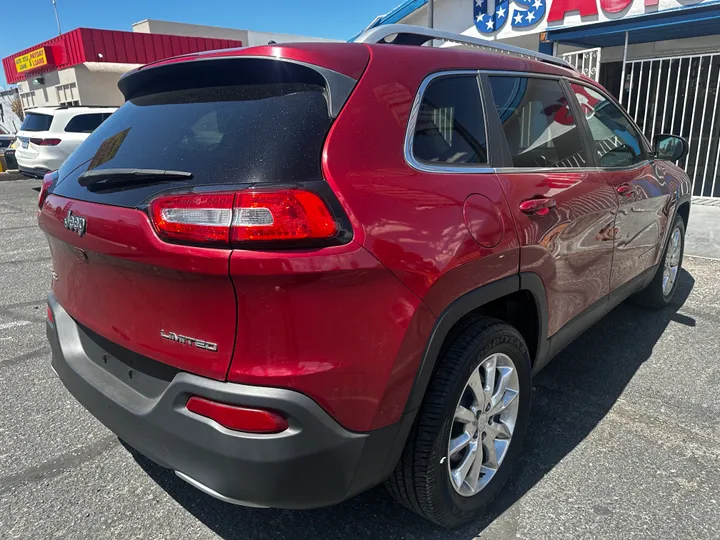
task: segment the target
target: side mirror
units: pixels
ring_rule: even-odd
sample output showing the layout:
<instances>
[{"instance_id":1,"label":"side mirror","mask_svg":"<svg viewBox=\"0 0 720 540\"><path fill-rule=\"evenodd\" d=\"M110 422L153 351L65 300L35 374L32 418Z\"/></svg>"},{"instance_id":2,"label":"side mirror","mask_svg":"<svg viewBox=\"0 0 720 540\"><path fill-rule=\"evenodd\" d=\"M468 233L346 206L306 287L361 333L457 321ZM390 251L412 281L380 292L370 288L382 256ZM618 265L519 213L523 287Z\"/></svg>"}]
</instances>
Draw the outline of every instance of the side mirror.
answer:
<instances>
[{"instance_id":1,"label":"side mirror","mask_svg":"<svg viewBox=\"0 0 720 540\"><path fill-rule=\"evenodd\" d=\"M686 140L678 136L663 134L655 135L654 148L654 155L656 159L670 161L677 161L682 159L688 152L688 144Z\"/></svg>"}]
</instances>

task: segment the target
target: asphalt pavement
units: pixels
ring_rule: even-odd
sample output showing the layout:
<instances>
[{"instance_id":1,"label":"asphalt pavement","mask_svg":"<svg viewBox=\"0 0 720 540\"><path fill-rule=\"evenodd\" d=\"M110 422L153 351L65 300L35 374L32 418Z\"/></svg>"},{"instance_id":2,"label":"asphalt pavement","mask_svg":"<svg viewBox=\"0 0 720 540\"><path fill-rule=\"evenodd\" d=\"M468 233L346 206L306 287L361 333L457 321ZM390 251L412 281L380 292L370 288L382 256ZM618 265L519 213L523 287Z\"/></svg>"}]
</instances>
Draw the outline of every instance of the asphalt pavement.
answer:
<instances>
[{"instance_id":1,"label":"asphalt pavement","mask_svg":"<svg viewBox=\"0 0 720 540\"><path fill-rule=\"evenodd\" d=\"M0 538L224 538L316 540L331 539L541 539L720 538L720 262L687 256L675 304L657 313L624 303L574 343L535 379L531 425L518 463L502 495L479 521L455 532L438 529L393 502L381 486L335 507L311 511L260 510L236 507L210 498L126 447L72 398L52 372L45 336L45 297L50 285L50 260L46 241L35 223L35 204L39 181L20 180L0 183ZM701 225L692 215L690 230Z\"/></svg>"}]
</instances>

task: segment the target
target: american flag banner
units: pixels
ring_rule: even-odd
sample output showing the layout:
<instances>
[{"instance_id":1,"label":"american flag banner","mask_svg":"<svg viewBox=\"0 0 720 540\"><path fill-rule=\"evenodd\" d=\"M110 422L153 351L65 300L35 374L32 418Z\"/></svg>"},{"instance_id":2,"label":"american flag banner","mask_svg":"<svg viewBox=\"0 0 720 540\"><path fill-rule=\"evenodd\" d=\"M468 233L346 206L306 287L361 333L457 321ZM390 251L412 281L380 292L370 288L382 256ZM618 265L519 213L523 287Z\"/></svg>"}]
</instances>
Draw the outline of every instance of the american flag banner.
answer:
<instances>
[{"instance_id":1,"label":"american flag banner","mask_svg":"<svg viewBox=\"0 0 720 540\"><path fill-rule=\"evenodd\" d=\"M514 0L514 2L524 7L524 9L510 8L510 0L496 0L494 10L491 16L489 12L488 0L474 0L474 13L475 26L478 31L483 34L492 34L503 28L509 18L513 28L524 28L533 26L539 22L544 18L546 11L546 4L547 0Z\"/></svg>"}]
</instances>

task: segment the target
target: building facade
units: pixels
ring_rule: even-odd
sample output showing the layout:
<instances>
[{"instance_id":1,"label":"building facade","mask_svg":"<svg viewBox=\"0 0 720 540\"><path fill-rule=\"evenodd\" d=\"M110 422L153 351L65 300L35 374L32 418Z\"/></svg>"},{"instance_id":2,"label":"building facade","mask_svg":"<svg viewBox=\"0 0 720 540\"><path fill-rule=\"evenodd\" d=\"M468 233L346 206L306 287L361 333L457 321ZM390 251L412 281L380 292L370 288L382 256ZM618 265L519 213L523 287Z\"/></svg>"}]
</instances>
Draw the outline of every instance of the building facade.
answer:
<instances>
[{"instance_id":1,"label":"building facade","mask_svg":"<svg viewBox=\"0 0 720 540\"><path fill-rule=\"evenodd\" d=\"M24 111L35 107L83 105L104 106L120 106L125 100L116 85L122 74L143 64L182 54L209 50L294 41L323 41L318 39L301 36L205 26L154 20L146 20L134 24L132 32L79 28L50 39L3 59L2 63L7 82L17 86Z\"/></svg>"}]
</instances>

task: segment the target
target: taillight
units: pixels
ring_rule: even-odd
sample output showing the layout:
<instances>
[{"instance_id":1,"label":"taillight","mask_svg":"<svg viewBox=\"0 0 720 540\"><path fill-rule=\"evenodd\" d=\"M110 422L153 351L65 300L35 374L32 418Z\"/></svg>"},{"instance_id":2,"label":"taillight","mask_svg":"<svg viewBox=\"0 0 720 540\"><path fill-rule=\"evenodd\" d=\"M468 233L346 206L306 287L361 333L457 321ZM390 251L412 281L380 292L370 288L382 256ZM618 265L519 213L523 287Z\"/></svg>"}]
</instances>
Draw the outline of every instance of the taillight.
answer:
<instances>
[{"instance_id":1,"label":"taillight","mask_svg":"<svg viewBox=\"0 0 720 540\"><path fill-rule=\"evenodd\" d=\"M229 429L254 433L280 433L289 427L287 420L276 412L260 409L256 409L221 403L194 396L187 401L186 408L191 412L211 419Z\"/></svg>"},{"instance_id":2,"label":"taillight","mask_svg":"<svg viewBox=\"0 0 720 540\"><path fill-rule=\"evenodd\" d=\"M55 146L61 143L61 139L55 138L31 138L30 141L32 143L39 146Z\"/></svg>"},{"instance_id":3,"label":"taillight","mask_svg":"<svg viewBox=\"0 0 720 540\"><path fill-rule=\"evenodd\" d=\"M53 182L57 179L58 175L57 171L47 172L44 176L38 198L38 208L42 209L44 202L47 197L49 193L49 189Z\"/></svg>"},{"instance_id":4,"label":"taillight","mask_svg":"<svg viewBox=\"0 0 720 540\"><path fill-rule=\"evenodd\" d=\"M151 201L149 207L150 216L159 236L167 240L198 244L223 245L268 242L326 240L335 237L338 232L336 221L324 201L315 192L299 189L280 189L276 190L249 190L237 193L191 194L161 196Z\"/></svg>"},{"instance_id":5,"label":"taillight","mask_svg":"<svg viewBox=\"0 0 720 540\"><path fill-rule=\"evenodd\" d=\"M320 239L333 237L337 231L335 222L326 205L319 196L311 192L293 189L276 191L250 191L238 193L235 198L231 236L231 241L261 241L294 240L313 238Z\"/></svg>"},{"instance_id":6,"label":"taillight","mask_svg":"<svg viewBox=\"0 0 720 540\"><path fill-rule=\"evenodd\" d=\"M229 239L229 231L232 218L234 194L204 194L162 196L153 200L150 205L150 214L157 231L162 236L167 239L196 243L227 244Z\"/></svg>"}]
</instances>

